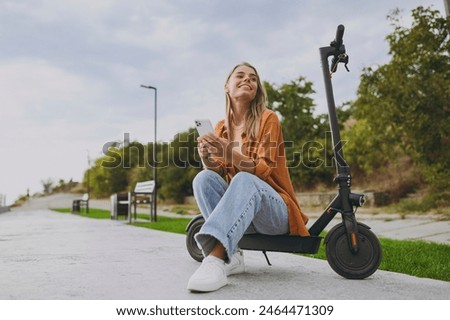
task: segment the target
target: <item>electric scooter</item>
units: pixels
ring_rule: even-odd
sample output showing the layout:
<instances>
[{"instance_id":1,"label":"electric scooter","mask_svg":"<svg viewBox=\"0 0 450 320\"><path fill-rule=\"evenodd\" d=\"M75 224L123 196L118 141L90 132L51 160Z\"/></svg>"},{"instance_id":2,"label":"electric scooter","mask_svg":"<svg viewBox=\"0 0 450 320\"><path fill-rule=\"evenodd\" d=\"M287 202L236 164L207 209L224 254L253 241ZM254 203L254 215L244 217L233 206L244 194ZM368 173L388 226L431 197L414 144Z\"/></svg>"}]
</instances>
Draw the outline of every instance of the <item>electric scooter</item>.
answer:
<instances>
[{"instance_id":1,"label":"electric scooter","mask_svg":"<svg viewBox=\"0 0 450 320\"><path fill-rule=\"evenodd\" d=\"M337 175L334 180L338 188L337 194L313 225L309 229L310 236L305 237L294 235L279 235L245 234L238 245L241 250L253 250L262 251L269 265L271 265L266 253L267 251L310 254L316 254L322 241L321 233L329 223L337 214L341 214L342 222L333 227L327 234L324 240L326 248L326 257L330 266L337 274L349 279L363 279L373 274L378 268L381 262L382 252L379 240L366 224L357 222L355 215L356 209L364 204L364 194L351 193L351 179L350 168L344 158L332 86L331 76L337 69L339 63L344 63L347 70L348 58L343 42L344 26L340 24L337 28L335 40L331 42L329 46L320 48L320 54L325 85L334 156ZM204 218L200 214L190 221L186 229L187 233L186 241L187 249L192 258L198 261L202 261L203 255L194 238L204 223ZM332 57L331 68L327 60Z\"/></svg>"}]
</instances>

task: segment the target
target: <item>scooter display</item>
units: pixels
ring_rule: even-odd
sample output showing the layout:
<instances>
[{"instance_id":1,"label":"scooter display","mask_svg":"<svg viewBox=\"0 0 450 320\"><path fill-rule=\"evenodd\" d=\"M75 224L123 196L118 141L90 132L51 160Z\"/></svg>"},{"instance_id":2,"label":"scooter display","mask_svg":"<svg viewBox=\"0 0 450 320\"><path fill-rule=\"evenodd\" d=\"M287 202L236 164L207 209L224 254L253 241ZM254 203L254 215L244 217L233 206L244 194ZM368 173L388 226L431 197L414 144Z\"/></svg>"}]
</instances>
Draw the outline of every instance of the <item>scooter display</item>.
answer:
<instances>
[{"instance_id":1,"label":"scooter display","mask_svg":"<svg viewBox=\"0 0 450 320\"><path fill-rule=\"evenodd\" d=\"M323 240L326 247L326 258L331 268L338 274L348 279L363 279L373 274L378 268L381 262L382 252L379 240L366 224L357 222L355 214L357 208L363 205L365 200L364 195L351 192L351 180L350 168L344 158L331 79L332 74L336 72L339 64L344 63L347 70L348 56L343 42L344 26L338 25L335 38L328 46L319 48L325 86L329 120L333 146L334 160L337 174L333 181L337 184L338 190L337 194L320 216L308 230L310 235L306 237L294 235L281 235L245 234L238 244L239 248L243 250L255 250L263 252L268 264L270 264L266 251L294 253L316 254ZM203 255L194 238L199 231L204 222L204 218L199 214L191 220L186 229L187 233L186 242L187 249L192 258L198 261L203 261ZM320 234L338 213L343 220L332 228L323 239ZM332 56L331 67L328 60Z\"/></svg>"}]
</instances>

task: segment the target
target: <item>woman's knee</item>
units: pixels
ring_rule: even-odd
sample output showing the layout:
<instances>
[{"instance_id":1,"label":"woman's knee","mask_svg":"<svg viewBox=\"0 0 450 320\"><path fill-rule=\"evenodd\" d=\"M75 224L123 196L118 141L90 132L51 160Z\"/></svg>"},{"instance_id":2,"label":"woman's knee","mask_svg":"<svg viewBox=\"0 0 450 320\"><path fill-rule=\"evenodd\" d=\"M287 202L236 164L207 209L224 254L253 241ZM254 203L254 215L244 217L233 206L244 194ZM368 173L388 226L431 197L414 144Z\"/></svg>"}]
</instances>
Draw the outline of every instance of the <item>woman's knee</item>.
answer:
<instances>
[{"instance_id":1,"label":"woman's knee","mask_svg":"<svg viewBox=\"0 0 450 320\"><path fill-rule=\"evenodd\" d=\"M248 184L249 185L253 185L257 182L259 178L255 175L247 172L238 172L233 178L231 182L233 184L244 185Z\"/></svg>"},{"instance_id":2,"label":"woman's knee","mask_svg":"<svg viewBox=\"0 0 450 320\"><path fill-rule=\"evenodd\" d=\"M194 178L192 184L193 184L193 188L196 189L204 187L211 187L217 179L222 179L217 173L211 170L201 170Z\"/></svg>"},{"instance_id":3,"label":"woman's knee","mask_svg":"<svg viewBox=\"0 0 450 320\"><path fill-rule=\"evenodd\" d=\"M202 185L210 179L211 171L209 170L202 170L194 177L193 182L194 187L197 185Z\"/></svg>"}]
</instances>

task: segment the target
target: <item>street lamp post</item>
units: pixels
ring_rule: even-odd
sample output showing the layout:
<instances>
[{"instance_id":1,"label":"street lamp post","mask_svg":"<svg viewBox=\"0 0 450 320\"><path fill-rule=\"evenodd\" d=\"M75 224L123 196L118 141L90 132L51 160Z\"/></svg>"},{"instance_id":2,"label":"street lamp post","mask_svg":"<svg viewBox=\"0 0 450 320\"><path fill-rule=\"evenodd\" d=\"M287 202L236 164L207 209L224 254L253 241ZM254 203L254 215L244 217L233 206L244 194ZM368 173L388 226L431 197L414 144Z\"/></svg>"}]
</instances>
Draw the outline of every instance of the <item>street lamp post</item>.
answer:
<instances>
[{"instance_id":1,"label":"street lamp post","mask_svg":"<svg viewBox=\"0 0 450 320\"><path fill-rule=\"evenodd\" d=\"M87 150L87 159L88 163L87 176L87 188L88 200L90 197L90 170L91 162L89 152L89 150ZM86 209L86 213L89 213L89 206L87 203Z\"/></svg>"},{"instance_id":2,"label":"street lamp post","mask_svg":"<svg viewBox=\"0 0 450 320\"><path fill-rule=\"evenodd\" d=\"M154 189L153 204L152 202L153 208L153 216L149 217L151 221L157 221L157 169L156 171L157 165L157 88L152 86L149 86L141 85L141 87L154 90L154 132L153 155L153 171Z\"/></svg>"}]
</instances>

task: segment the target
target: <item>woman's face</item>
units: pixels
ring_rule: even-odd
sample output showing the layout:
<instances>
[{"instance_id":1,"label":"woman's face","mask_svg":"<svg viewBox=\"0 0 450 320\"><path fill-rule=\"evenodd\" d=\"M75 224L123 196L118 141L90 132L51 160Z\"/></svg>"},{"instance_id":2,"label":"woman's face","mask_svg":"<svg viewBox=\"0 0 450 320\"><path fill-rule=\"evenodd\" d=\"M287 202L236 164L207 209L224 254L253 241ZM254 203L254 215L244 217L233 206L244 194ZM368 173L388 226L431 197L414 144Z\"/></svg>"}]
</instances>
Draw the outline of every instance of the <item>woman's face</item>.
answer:
<instances>
[{"instance_id":1,"label":"woman's face","mask_svg":"<svg viewBox=\"0 0 450 320\"><path fill-rule=\"evenodd\" d=\"M238 99L243 100L247 102L251 102L255 97L257 92L258 86L258 81L257 76L253 68L243 65L244 66L239 66L234 70L225 86L225 90L229 95L232 100Z\"/></svg>"}]
</instances>

